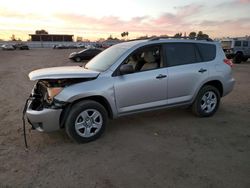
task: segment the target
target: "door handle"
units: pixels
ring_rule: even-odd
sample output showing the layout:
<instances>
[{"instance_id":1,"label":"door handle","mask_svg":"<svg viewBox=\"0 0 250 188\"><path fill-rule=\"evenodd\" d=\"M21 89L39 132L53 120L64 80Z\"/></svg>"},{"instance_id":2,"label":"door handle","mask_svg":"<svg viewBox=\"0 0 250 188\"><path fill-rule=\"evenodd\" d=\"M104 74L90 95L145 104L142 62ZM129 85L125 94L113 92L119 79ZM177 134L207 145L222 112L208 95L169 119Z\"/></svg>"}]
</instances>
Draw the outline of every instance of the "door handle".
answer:
<instances>
[{"instance_id":1,"label":"door handle","mask_svg":"<svg viewBox=\"0 0 250 188\"><path fill-rule=\"evenodd\" d=\"M160 75L156 76L156 79L160 79L168 77L166 76L168 75L158 74Z\"/></svg>"},{"instance_id":2,"label":"door handle","mask_svg":"<svg viewBox=\"0 0 250 188\"><path fill-rule=\"evenodd\" d=\"M205 69L201 68L198 72L203 73L207 71L207 69Z\"/></svg>"}]
</instances>

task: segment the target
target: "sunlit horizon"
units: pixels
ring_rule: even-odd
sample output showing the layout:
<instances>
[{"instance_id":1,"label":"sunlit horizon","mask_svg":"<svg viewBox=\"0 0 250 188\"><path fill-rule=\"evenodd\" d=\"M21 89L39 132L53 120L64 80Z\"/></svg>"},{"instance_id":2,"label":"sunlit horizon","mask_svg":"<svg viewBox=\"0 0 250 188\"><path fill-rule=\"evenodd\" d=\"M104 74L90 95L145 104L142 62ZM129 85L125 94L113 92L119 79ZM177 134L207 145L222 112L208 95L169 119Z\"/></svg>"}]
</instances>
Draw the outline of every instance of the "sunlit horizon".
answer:
<instances>
[{"instance_id":1,"label":"sunlit horizon","mask_svg":"<svg viewBox=\"0 0 250 188\"><path fill-rule=\"evenodd\" d=\"M46 0L42 1L34 0L25 0L21 1L15 0L2 0L0 10L0 39L5 40L9 40L13 34L16 39L20 39L24 41L29 39L29 34L34 34L36 30L44 29L51 34L73 34L74 38L79 37L93 41L101 38L105 39L110 36L122 39L121 33L125 31L130 32L126 39L136 38L141 36L164 35L173 35L180 32L188 34L193 31L197 32L202 31L207 34L212 38L229 37L236 37L250 35L250 0L220 0L212 2L201 0L181 0L171 1L157 0L153 2L148 0L128 0L125 2L118 2L113 0L99 1L94 0L87 2L78 0L66 1L68 0L54 1Z\"/></svg>"}]
</instances>

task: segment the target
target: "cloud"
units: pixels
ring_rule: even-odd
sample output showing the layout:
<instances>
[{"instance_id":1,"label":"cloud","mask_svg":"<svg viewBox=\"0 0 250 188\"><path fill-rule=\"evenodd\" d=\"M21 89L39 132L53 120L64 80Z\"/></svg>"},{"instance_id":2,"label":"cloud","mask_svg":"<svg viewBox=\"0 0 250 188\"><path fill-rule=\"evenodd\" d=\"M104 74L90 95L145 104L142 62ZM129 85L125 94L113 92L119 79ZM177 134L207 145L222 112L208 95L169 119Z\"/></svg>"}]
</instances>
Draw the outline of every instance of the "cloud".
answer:
<instances>
[{"instance_id":1,"label":"cloud","mask_svg":"<svg viewBox=\"0 0 250 188\"><path fill-rule=\"evenodd\" d=\"M177 11L176 15L179 17L188 17L193 16L201 12L203 7L204 7L203 5L199 4L197 4L193 3L188 5L176 7L175 8Z\"/></svg>"},{"instance_id":2,"label":"cloud","mask_svg":"<svg viewBox=\"0 0 250 188\"><path fill-rule=\"evenodd\" d=\"M215 21L210 21L206 20L200 23L200 27L208 31L210 31L210 33L217 37L230 36L234 36L234 37L238 36L242 36L249 35L250 23L250 18L240 18L238 19L231 20Z\"/></svg>"},{"instance_id":3,"label":"cloud","mask_svg":"<svg viewBox=\"0 0 250 188\"><path fill-rule=\"evenodd\" d=\"M153 17L148 15L138 17L134 17L129 20L122 20L121 18L113 16L107 16L98 18L90 17L85 15L71 14L64 14L62 13L53 15L58 19L61 20L67 25L76 25L80 28L84 28L86 32L93 30L101 32L121 32L125 31L138 32L150 35L173 34L177 32L181 32L185 26L185 29L191 29L188 19L201 11L202 5L191 4L189 5L180 7L176 7L176 13L170 13L166 12L157 17Z\"/></svg>"},{"instance_id":4,"label":"cloud","mask_svg":"<svg viewBox=\"0 0 250 188\"><path fill-rule=\"evenodd\" d=\"M55 13L50 15L34 14L26 14L5 9L0 8L1 15L0 16L0 29L5 30L6 31L8 27L14 31L17 31L19 27L24 33L27 29L27 34L38 29L42 28L47 30L51 33L68 33L80 36L95 38L106 37L111 34L114 36L119 37L121 32L128 31L131 38L143 35L161 35L165 34L169 35L173 35L178 32L187 33L194 31L198 32L200 30L208 34L213 37L224 36L232 36L237 35L237 36L249 34L250 26L250 17L242 14L237 17L231 17L232 6L229 7L230 3L244 8L250 0L235 0L214 6L203 5L195 3L183 6L175 7L173 12L164 12L156 17L148 14L134 17L124 21L121 17L109 15L111 16L96 17L75 13ZM220 11L222 6L224 7L224 12ZM1 19L8 21L1 23ZM228 16L223 14L228 11Z\"/></svg>"},{"instance_id":5,"label":"cloud","mask_svg":"<svg viewBox=\"0 0 250 188\"><path fill-rule=\"evenodd\" d=\"M42 19L42 16L41 16L37 14L27 13L23 13L15 11L9 9L5 9L0 7L0 17L2 17L10 19L12 18L12 19L16 18L17 19Z\"/></svg>"}]
</instances>

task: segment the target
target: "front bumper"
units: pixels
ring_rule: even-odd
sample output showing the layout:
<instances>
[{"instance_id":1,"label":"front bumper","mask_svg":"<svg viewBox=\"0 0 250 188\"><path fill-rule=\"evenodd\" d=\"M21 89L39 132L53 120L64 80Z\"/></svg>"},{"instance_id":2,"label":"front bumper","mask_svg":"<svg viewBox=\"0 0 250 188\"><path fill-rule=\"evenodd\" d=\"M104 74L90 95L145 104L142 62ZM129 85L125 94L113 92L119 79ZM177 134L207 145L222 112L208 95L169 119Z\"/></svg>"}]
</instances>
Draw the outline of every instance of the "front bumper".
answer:
<instances>
[{"instance_id":1,"label":"front bumper","mask_svg":"<svg viewBox=\"0 0 250 188\"><path fill-rule=\"evenodd\" d=\"M56 109L44 108L40 110L34 110L30 107L32 107L32 101L33 100L29 101L26 113L26 115L30 124L32 125L32 127L41 132L48 132L55 131L60 129L60 116L62 112L62 109Z\"/></svg>"}]
</instances>

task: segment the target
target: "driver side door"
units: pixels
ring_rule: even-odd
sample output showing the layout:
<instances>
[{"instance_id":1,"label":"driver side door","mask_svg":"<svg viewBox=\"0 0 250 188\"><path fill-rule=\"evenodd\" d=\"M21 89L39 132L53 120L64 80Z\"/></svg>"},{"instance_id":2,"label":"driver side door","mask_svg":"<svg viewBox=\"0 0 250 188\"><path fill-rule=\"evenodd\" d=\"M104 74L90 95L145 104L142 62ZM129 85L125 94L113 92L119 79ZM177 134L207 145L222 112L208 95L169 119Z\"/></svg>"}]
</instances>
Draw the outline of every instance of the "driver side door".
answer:
<instances>
[{"instance_id":1,"label":"driver side door","mask_svg":"<svg viewBox=\"0 0 250 188\"><path fill-rule=\"evenodd\" d=\"M167 73L168 75L167 69L164 65L163 61L162 50L162 46L155 45L153 46L145 47L139 50L140 58L144 58L143 60L147 59L141 69L141 70L128 74L115 76L114 87L116 103L117 110L120 115L137 111L144 110L156 107L163 106L167 104ZM146 53L153 53L154 58L150 58L146 59ZM157 63L157 66L153 66L153 63ZM135 55L136 52L130 55ZM152 62L155 60L156 62ZM126 58L129 59L130 57ZM145 55L145 57L142 56Z\"/></svg>"}]
</instances>

